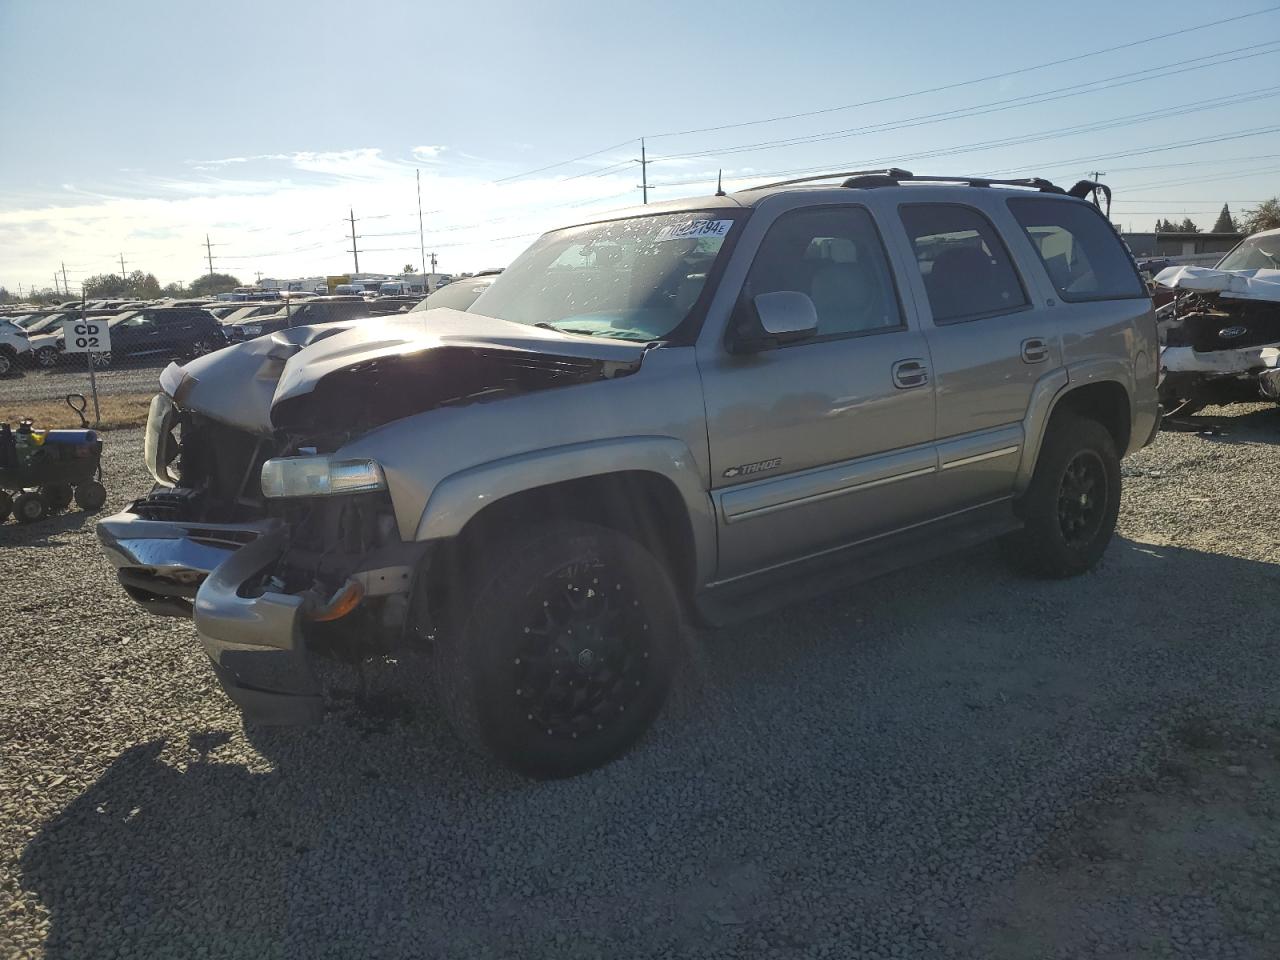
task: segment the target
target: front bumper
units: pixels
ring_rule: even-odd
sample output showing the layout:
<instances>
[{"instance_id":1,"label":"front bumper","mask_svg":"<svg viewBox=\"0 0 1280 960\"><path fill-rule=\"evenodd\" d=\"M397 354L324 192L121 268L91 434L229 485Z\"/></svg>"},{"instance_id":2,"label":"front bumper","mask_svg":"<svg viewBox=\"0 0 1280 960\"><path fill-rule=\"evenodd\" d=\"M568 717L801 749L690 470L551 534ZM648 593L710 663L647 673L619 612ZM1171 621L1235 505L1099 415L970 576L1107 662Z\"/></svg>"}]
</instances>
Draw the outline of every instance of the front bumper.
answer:
<instances>
[{"instance_id":1,"label":"front bumper","mask_svg":"<svg viewBox=\"0 0 1280 960\"><path fill-rule=\"evenodd\" d=\"M1202 352L1188 346L1168 346L1161 350L1161 367L1163 373L1238 377L1245 376L1259 376L1280 367L1280 345L1272 344Z\"/></svg>"},{"instance_id":2,"label":"front bumper","mask_svg":"<svg viewBox=\"0 0 1280 960\"><path fill-rule=\"evenodd\" d=\"M322 705L321 690L310 664L302 637L301 596L250 590L247 584L278 561L287 546L288 530L281 522L268 520L236 525L201 524L145 520L127 511L99 522L97 530L105 552L127 593L154 614L193 616L200 640L226 693L241 709L247 722L273 725L319 722Z\"/></svg>"}]
</instances>

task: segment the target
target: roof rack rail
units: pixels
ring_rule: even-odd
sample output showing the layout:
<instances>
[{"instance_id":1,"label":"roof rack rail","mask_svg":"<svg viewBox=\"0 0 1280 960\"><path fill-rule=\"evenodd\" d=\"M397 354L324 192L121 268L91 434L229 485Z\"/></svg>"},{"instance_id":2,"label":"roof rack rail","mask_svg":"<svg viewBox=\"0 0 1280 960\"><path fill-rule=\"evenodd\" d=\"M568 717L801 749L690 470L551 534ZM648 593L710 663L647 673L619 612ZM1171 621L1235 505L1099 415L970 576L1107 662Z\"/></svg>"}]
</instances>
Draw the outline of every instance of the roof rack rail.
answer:
<instances>
[{"instance_id":1,"label":"roof rack rail","mask_svg":"<svg viewBox=\"0 0 1280 960\"><path fill-rule=\"evenodd\" d=\"M897 185L904 181L909 182L936 183L954 183L977 187L1010 186L1029 188L1044 192L1066 194L1065 190L1049 181L1041 178L995 179L965 176L936 176L914 175L906 171L893 170L852 176L841 185L850 188L870 188Z\"/></svg>"},{"instance_id":2,"label":"roof rack rail","mask_svg":"<svg viewBox=\"0 0 1280 960\"><path fill-rule=\"evenodd\" d=\"M908 171L897 168L881 168L874 170L837 172L814 175L763 184L734 191L739 193L838 178L854 178L877 175L909 178L913 175Z\"/></svg>"},{"instance_id":3,"label":"roof rack rail","mask_svg":"<svg viewBox=\"0 0 1280 960\"><path fill-rule=\"evenodd\" d=\"M821 174L773 182L747 188L735 192L746 192L821 181L844 177L841 187L866 189L887 186L895 186L905 182L934 183L951 183L979 187L1004 186L1022 187L1050 193L1067 194L1066 190L1043 178L996 179L966 176L937 176L917 175L900 168L880 168L882 169Z\"/></svg>"}]
</instances>

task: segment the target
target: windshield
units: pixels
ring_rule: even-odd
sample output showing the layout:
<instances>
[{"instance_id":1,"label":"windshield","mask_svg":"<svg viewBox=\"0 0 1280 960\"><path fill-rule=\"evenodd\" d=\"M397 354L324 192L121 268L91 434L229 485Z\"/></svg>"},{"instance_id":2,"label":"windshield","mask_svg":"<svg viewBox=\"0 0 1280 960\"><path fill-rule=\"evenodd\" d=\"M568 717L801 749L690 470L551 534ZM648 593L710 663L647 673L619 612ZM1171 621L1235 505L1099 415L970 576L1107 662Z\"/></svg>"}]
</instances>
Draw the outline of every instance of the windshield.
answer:
<instances>
[{"instance_id":1,"label":"windshield","mask_svg":"<svg viewBox=\"0 0 1280 960\"><path fill-rule=\"evenodd\" d=\"M73 319L69 315L61 314L56 314L40 318L26 327L28 334L37 334L47 332L59 326L64 319Z\"/></svg>"},{"instance_id":2,"label":"windshield","mask_svg":"<svg viewBox=\"0 0 1280 960\"><path fill-rule=\"evenodd\" d=\"M1280 234L1271 234L1263 236L1256 236L1246 239L1225 256L1217 265L1217 269L1228 270L1267 269L1280 269Z\"/></svg>"},{"instance_id":3,"label":"windshield","mask_svg":"<svg viewBox=\"0 0 1280 960\"><path fill-rule=\"evenodd\" d=\"M571 228L544 235L503 272L470 308L470 312L524 324L545 326L566 332L639 341L660 340L670 335L688 315L697 301L735 223L733 212L715 211L647 216Z\"/></svg>"}]
</instances>

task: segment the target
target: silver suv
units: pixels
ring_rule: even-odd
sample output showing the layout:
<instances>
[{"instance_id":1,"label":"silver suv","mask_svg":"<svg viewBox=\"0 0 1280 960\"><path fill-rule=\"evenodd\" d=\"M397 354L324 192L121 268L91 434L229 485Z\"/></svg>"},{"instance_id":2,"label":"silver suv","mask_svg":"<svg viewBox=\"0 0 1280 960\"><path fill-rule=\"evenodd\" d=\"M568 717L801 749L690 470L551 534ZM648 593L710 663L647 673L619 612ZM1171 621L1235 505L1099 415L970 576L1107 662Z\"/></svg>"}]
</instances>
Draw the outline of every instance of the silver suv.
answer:
<instances>
[{"instance_id":1,"label":"silver suv","mask_svg":"<svg viewBox=\"0 0 1280 960\"><path fill-rule=\"evenodd\" d=\"M445 309L285 330L164 371L146 432L145 459L159 486L97 529L126 592L152 612L190 617L226 691L252 723L318 721L323 697L311 663L323 650L373 658L407 645L431 645L445 711L461 736L531 776L569 776L617 757L640 737L664 703L687 625L714 625L988 538L1004 537L1019 560L1040 575L1069 576L1092 568L1110 541L1120 500L1120 458L1152 441L1158 426L1156 325L1147 291L1118 235L1085 195L1100 185L917 177L896 170L655 205L546 233L463 312Z\"/></svg>"}]
</instances>

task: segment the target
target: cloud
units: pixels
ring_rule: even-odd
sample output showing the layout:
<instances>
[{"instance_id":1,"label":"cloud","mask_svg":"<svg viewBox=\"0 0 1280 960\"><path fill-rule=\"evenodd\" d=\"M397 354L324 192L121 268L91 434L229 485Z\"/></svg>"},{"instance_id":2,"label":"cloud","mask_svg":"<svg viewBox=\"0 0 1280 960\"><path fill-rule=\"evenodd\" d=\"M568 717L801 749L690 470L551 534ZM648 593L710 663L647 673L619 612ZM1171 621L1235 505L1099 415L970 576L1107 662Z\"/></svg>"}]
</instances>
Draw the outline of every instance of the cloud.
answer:
<instances>
[{"instance_id":1,"label":"cloud","mask_svg":"<svg viewBox=\"0 0 1280 960\"><path fill-rule=\"evenodd\" d=\"M351 269L348 228L341 220L354 207L363 269L392 272L418 255L417 183L412 159L389 159L374 147L342 151L301 151L270 156L266 166L252 166L254 157L224 157L212 163L218 174L188 168L185 175L126 177L72 192L10 194L0 206L0 281L7 286L38 284L65 258L74 280L112 269L111 251L124 250L131 264L156 274L162 281L188 281L206 271L203 243L207 231L215 244L215 268L240 276L296 277L343 273ZM638 199L630 169L608 177L565 180L559 176L531 177L495 187L489 170L466 171L420 160L427 252L437 251L443 271L458 272L509 263L538 233Z\"/></svg>"},{"instance_id":2,"label":"cloud","mask_svg":"<svg viewBox=\"0 0 1280 960\"><path fill-rule=\"evenodd\" d=\"M446 148L439 145L423 145L419 146L415 146L410 150L415 159L424 161L437 159Z\"/></svg>"}]
</instances>

